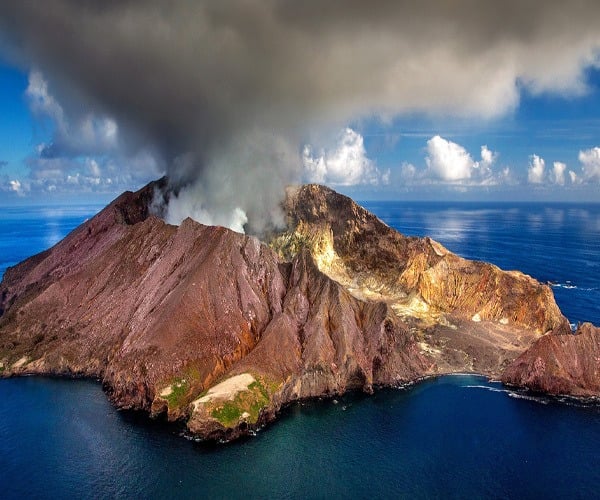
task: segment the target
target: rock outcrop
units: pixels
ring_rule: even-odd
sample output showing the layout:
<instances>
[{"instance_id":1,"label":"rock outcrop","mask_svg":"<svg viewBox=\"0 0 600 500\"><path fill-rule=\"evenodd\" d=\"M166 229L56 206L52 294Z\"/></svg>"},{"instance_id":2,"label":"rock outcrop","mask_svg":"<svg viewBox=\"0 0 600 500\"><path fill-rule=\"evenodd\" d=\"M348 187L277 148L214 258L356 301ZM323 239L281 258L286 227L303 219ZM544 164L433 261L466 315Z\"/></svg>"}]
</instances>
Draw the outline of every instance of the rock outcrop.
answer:
<instances>
[{"instance_id":1,"label":"rock outcrop","mask_svg":"<svg viewBox=\"0 0 600 500\"><path fill-rule=\"evenodd\" d=\"M351 389L372 391L375 386L403 384L428 375L469 371L499 378L506 367L505 381L551 392L569 391L577 395L598 392L597 356L594 376L586 352L593 343L598 354L598 330L573 337L548 287L519 272L505 272L489 264L462 259L432 240L403 237L349 199L321 186L304 186L289 192L285 203L288 229L260 240L219 227L209 227L187 219L178 227L169 225L148 211L156 189L164 189L164 179L133 193L124 194L52 248L7 270L0 287L0 370L3 375L50 374L99 377L114 404L186 422L189 431L204 438L235 437L274 417L283 404L302 398L339 394ZM562 372L540 371L537 359L569 352L578 353L577 369L560 364ZM568 372L570 383L554 381Z\"/></svg>"},{"instance_id":2,"label":"rock outcrop","mask_svg":"<svg viewBox=\"0 0 600 500\"><path fill-rule=\"evenodd\" d=\"M429 238L406 237L389 227L350 199L322 186L306 185L289 192L286 201L287 223L288 229L272 238L271 245L283 259L291 259L301 248L308 248L320 270L345 287L352 295L361 300L385 302L414 331L422 351L432 362L427 374L458 372L474 372L496 377L541 335L550 331L568 331L569 325L556 304L550 287L516 271L503 271L491 264L463 259Z\"/></svg>"},{"instance_id":3,"label":"rock outcrop","mask_svg":"<svg viewBox=\"0 0 600 500\"><path fill-rule=\"evenodd\" d=\"M600 329L589 323L581 324L575 333L565 332L553 332L540 338L525 352L514 361L505 371L502 376L502 381L506 384L529 388L533 391L555 395L569 395L583 397L600 397Z\"/></svg>"}]
</instances>

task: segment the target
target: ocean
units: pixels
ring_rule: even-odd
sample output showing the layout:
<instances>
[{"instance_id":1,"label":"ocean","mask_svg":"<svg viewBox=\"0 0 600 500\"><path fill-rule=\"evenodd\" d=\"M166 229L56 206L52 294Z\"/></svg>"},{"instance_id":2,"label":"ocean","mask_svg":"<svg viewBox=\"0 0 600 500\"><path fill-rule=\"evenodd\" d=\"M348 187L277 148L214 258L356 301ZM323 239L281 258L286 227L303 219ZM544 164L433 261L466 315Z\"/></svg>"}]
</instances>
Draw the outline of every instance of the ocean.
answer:
<instances>
[{"instance_id":1,"label":"ocean","mask_svg":"<svg viewBox=\"0 0 600 500\"><path fill-rule=\"evenodd\" d=\"M534 397L527 393L510 391L481 377L464 375L432 379L404 389L380 390L375 395L349 394L334 400L318 400L295 404L284 410L279 420L251 437L227 445L203 444L184 439L179 427L152 421L139 414L115 410L107 401L97 381L30 377L0 381L0 497L7 498L497 498L599 498L600 405L585 405L568 400ZM600 205L370 202L363 204L391 226L408 235L428 235L462 256L491 262L504 269L518 269L551 284L560 307L573 324L588 320L600 325ZM101 208L100 206L0 208L0 276L9 265L50 246Z\"/></svg>"}]
</instances>

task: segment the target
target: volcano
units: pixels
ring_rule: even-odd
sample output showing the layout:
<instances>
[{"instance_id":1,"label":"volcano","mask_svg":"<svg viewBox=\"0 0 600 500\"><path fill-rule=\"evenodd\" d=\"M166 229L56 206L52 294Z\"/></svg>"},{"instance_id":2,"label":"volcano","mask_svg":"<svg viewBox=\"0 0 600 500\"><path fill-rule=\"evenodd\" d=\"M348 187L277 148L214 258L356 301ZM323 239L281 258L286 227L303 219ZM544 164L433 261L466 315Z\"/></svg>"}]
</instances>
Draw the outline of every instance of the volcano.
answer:
<instances>
[{"instance_id":1,"label":"volcano","mask_svg":"<svg viewBox=\"0 0 600 500\"><path fill-rule=\"evenodd\" d=\"M187 218L178 227L166 223L149 210L156 190L167 187L163 178L134 193L126 192L52 248L8 269L0 286L0 372L3 377L29 374L100 378L109 398L118 408L139 410L185 423L188 431L200 439L233 439L275 419L282 406L300 399L341 394L349 390L372 391L378 387L404 385L426 377L454 373L475 373L538 392L586 397L600 397L600 330L587 322L573 332L558 307L549 286L517 271L504 271L491 264L463 259L430 238L404 237L347 197L321 185L307 185L288 189L283 205L287 227L258 237L240 234L222 227L203 225Z\"/></svg>"}]
</instances>

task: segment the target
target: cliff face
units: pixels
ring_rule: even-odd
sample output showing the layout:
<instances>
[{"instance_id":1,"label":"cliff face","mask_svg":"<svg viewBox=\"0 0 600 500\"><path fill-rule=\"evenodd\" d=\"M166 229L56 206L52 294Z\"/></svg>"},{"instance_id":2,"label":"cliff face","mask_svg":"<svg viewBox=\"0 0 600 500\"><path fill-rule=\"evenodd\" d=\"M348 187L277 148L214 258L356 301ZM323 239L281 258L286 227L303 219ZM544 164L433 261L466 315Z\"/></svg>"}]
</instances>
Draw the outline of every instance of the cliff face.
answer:
<instances>
[{"instance_id":1,"label":"cliff face","mask_svg":"<svg viewBox=\"0 0 600 500\"><path fill-rule=\"evenodd\" d=\"M502 381L507 384L531 388L534 391L557 395L562 394L587 397L600 397L600 328L595 327L589 323L583 323L574 334L562 334L554 333L544 336L534 343L532 347L516 359L502 375Z\"/></svg>"},{"instance_id":2,"label":"cliff face","mask_svg":"<svg viewBox=\"0 0 600 500\"><path fill-rule=\"evenodd\" d=\"M306 186L287 193L288 230L270 237L270 247L252 237L186 220L177 228L150 214L148 208L158 181L135 193L126 193L51 249L8 270L0 287L0 370L5 376L32 373L94 376L101 378L112 401L119 407L141 409L154 415L166 413L170 419L184 419L190 431L204 437L234 437L271 418L283 404L301 398L341 393L349 389L371 391L374 386L399 384L432 374L467 371L499 376L510 363L514 373L521 373L528 362L518 357L532 344L541 346L550 335L540 336L550 330L557 335L569 330L548 287L518 272L504 272L489 264L467 261L454 255L432 240L403 237L347 198L321 186ZM536 386L512 374L509 382ZM578 344L571 348L578 353L588 347Z\"/></svg>"},{"instance_id":3,"label":"cliff face","mask_svg":"<svg viewBox=\"0 0 600 500\"><path fill-rule=\"evenodd\" d=\"M569 331L568 323L557 306L550 288L517 271L506 272L491 264L463 259L429 238L406 237L389 227L350 199L321 186L307 185L289 192L286 202L288 229L272 238L271 245L282 258L291 259L300 248L309 248L320 270L342 285L354 296L362 300L384 301L416 334L422 353L432 361L428 373L475 372L496 377L541 335L549 331Z\"/></svg>"},{"instance_id":4,"label":"cliff face","mask_svg":"<svg viewBox=\"0 0 600 500\"><path fill-rule=\"evenodd\" d=\"M102 378L110 398L120 407L142 409L155 414L167 411L171 419L191 417L190 428L213 435L241 421L256 424L261 414L271 415L285 402L299 398L338 393L351 388L370 390L374 384L404 383L421 375L427 366L412 335L385 304L360 302L318 270L308 252L300 252L289 264L258 240L220 227L207 227L188 219L176 228L147 213L154 185L133 194L127 192L53 248L8 270L1 286L0 358L4 375L33 373L95 376ZM252 391L242 387L206 401L189 405L216 383L239 374L250 374L260 390ZM238 420L219 414L225 404ZM240 394L249 401L235 401Z\"/></svg>"}]
</instances>

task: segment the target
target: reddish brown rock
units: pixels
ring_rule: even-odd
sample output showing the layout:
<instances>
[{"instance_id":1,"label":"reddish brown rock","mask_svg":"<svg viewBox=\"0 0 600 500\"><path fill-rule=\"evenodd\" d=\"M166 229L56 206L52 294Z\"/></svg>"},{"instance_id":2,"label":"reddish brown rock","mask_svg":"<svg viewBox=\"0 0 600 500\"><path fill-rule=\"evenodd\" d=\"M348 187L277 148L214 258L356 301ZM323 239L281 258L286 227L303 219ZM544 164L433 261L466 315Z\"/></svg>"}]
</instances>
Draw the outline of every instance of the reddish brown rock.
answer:
<instances>
[{"instance_id":1,"label":"reddish brown rock","mask_svg":"<svg viewBox=\"0 0 600 500\"><path fill-rule=\"evenodd\" d=\"M322 186L308 185L289 191L286 202L288 229L272 238L271 245L283 259L291 259L301 248L308 248L321 271L342 285L354 296L362 300L385 302L414 331L422 352L431 362L426 374L439 374L457 372L474 372L497 378L509 364L541 335L549 330L568 327L568 323L557 306L550 287L516 271L503 271L493 265L461 258L429 238L406 237L389 227L350 199Z\"/></svg>"},{"instance_id":2,"label":"reddish brown rock","mask_svg":"<svg viewBox=\"0 0 600 500\"><path fill-rule=\"evenodd\" d=\"M0 355L5 375L36 373L92 376L101 378L113 402L120 407L146 410L156 414L167 410L171 419L190 416L190 403L218 381L247 371L260 378L266 390L263 415L272 415L281 404L299 398L338 393L351 389L371 390L373 385L409 381L421 375L426 365L412 336L385 304L361 302L317 270L309 253L303 252L289 264L281 262L273 251L255 238L238 234L221 227L206 227L187 218L178 228L148 214L147 207L154 185L135 194L127 192L53 248L8 270L1 286L3 315L0 319ZM220 426L213 421L195 428Z\"/></svg>"},{"instance_id":3,"label":"reddish brown rock","mask_svg":"<svg viewBox=\"0 0 600 500\"><path fill-rule=\"evenodd\" d=\"M204 437L235 437L274 417L282 405L301 398L338 394L354 388L370 392L374 386L406 383L427 375L465 371L497 376L549 329L559 333L568 327L548 287L518 272L505 272L492 265L462 259L432 240L404 237L344 196L320 186L306 186L287 193L288 229L268 238L270 245L220 227L208 227L188 219L176 228L148 212L155 190L166 187L163 179L135 193L125 193L51 249L8 269L0 286L0 361L3 375L56 374L100 377L112 401L119 407L141 409L155 415L166 412L170 419L184 419L190 431ZM591 369L588 360L579 372L571 370L574 388ZM590 348L586 342L569 347L577 357ZM534 347L546 342L547 334Z\"/></svg>"},{"instance_id":4,"label":"reddish brown rock","mask_svg":"<svg viewBox=\"0 0 600 500\"><path fill-rule=\"evenodd\" d=\"M551 288L517 271L503 271L491 264L461 258L429 238L406 237L388 226L349 198L323 186L306 185L290 192L286 202L289 230L276 239L274 246L284 258L294 255L296 248L308 243L317 261L333 260L320 266L327 272L342 279L350 277L356 287L398 300L415 294L436 312L449 313L471 318L476 314L481 321L501 321L534 330L541 334L567 323L555 302ZM325 254L332 249L335 255L319 258L318 254Z\"/></svg>"},{"instance_id":5,"label":"reddish brown rock","mask_svg":"<svg viewBox=\"0 0 600 500\"><path fill-rule=\"evenodd\" d=\"M507 368L502 377L502 381L507 384L529 388L534 391L556 395L569 395L587 397L600 397L600 329L589 323L584 323L573 333L564 331L558 332L553 332L542 337L529 349L518 358Z\"/></svg>"}]
</instances>

